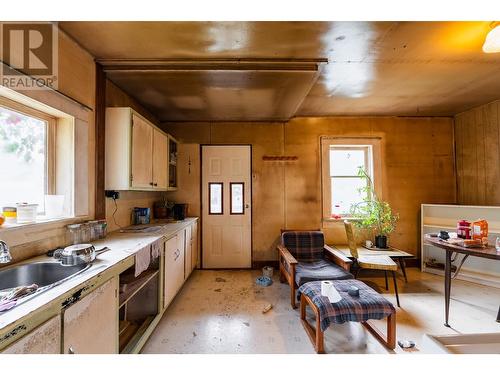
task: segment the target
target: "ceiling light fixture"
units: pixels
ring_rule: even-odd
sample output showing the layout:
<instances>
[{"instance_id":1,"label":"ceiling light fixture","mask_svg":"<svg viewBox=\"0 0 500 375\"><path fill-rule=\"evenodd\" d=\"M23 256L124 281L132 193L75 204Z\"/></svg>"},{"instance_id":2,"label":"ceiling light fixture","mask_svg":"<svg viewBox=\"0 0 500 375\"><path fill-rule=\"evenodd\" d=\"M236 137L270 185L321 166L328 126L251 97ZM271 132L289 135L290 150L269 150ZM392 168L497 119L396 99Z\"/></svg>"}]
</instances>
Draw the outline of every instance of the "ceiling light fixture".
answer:
<instances>
[{"instance_id":1,"label":"ceiling light fixture","mask_svg":"<svg viewBox=\"0 0 500 375\"><path fill-rule=\"evenodd\" d=\"M484 53L499 53L500 51L500 22L492 22L491 25L492 29L487 35L484 43L482 48Z\"/></svg>"}]
</instances>

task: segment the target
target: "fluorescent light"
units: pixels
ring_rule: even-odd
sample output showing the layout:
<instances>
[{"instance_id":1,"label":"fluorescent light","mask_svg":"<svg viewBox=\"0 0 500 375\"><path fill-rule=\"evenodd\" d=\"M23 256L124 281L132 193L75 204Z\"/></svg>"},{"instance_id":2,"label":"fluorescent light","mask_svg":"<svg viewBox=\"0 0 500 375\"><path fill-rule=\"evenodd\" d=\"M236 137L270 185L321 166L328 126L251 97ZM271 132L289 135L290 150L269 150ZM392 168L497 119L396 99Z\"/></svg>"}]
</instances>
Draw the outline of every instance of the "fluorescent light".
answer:
<instances>
[{"instance_id":1,"label":"fluorescent light","mask_svg":"<svg viewBox=\"0 0 500 375\"><path fill-rule=\"evenodd\" d=\"M496 53L500 52L500 25L498 25L488 33L482 48L484 53Z\"/></svg>"}]
</instances>

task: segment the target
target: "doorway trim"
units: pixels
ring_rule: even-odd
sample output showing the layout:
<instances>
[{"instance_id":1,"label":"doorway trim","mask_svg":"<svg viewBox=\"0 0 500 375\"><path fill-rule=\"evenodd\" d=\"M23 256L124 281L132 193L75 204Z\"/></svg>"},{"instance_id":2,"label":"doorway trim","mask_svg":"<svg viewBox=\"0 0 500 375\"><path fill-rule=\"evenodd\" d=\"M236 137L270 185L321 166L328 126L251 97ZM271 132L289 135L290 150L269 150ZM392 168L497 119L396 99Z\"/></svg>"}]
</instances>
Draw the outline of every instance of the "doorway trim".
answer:
<instances>
[{"instance_id":1,"label":"doorway trim","mask_svg":"<svg viewBox=\"0 0 500 375\"><path fill-rule=\"evenodd\" d=\"M199 151L200 155L200 222L201 224L199 229L200 247L200 270L225 270L222 268L205 268L203 264L203 214L204 210L203 203L203 179L202 175L203 161L203 147L218 146L250 146L250 212L251 216L250 225L251 229L250 234L250 268L226 268L230 270L232 269L236 270L245 269L253 269L253 199L253 148L252 144L242 144L234 143L220 144L216 144L200 144Z\"/></svg>"}]
</instances>

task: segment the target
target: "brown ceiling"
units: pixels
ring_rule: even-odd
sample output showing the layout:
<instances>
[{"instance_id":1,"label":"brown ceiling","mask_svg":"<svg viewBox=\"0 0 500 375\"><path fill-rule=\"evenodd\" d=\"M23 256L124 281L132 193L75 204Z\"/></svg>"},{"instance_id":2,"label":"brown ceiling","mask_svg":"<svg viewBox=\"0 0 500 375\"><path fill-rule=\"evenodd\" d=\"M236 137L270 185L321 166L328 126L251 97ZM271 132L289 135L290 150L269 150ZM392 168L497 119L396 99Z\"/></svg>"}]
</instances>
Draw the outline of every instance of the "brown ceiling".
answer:
<instances>
[{"instance_id":1,"label":"brown ceiling","mask_svg":"<svg viewBox=\"0 0 500 375\"><path fill-rule=\"evenodd\" d=\"M161 121L258 120L280 119L296 116L359 115L449 116L499 98L500 86L500 54L484 54L480 48L490 28L490 22L61 22L60 26L98 59L112 65L114 60L183 60L194 67L179 70L165 68L153 70L149 68L109 71L109 78L158 116ZM292 62L304 59L328 59L312 87L316 76L305 70L249 68L245 70L228 67L212 68L195 67L197 60L204 61L208 59L286 60Z\"/></svg>"}]
</instances>

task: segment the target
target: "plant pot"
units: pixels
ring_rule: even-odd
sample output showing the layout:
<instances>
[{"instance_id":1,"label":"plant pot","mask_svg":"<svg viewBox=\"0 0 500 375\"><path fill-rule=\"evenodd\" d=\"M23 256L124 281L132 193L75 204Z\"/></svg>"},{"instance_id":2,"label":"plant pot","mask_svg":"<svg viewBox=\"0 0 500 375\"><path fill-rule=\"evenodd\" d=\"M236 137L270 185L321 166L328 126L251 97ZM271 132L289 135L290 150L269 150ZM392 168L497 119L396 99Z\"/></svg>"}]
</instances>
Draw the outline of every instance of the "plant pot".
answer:
<instances>
[{"instance_id":1,"label":"plant pot","mask_svg":"<svg viewBox=\"0 0 500 375\"><path fill-rule=\"evenodd\" d=\"M384 249L388 248L387 243L387 237L384 235L376 235L375 238L375 246L378 248Z\"/></svg>"}]
</instances>

